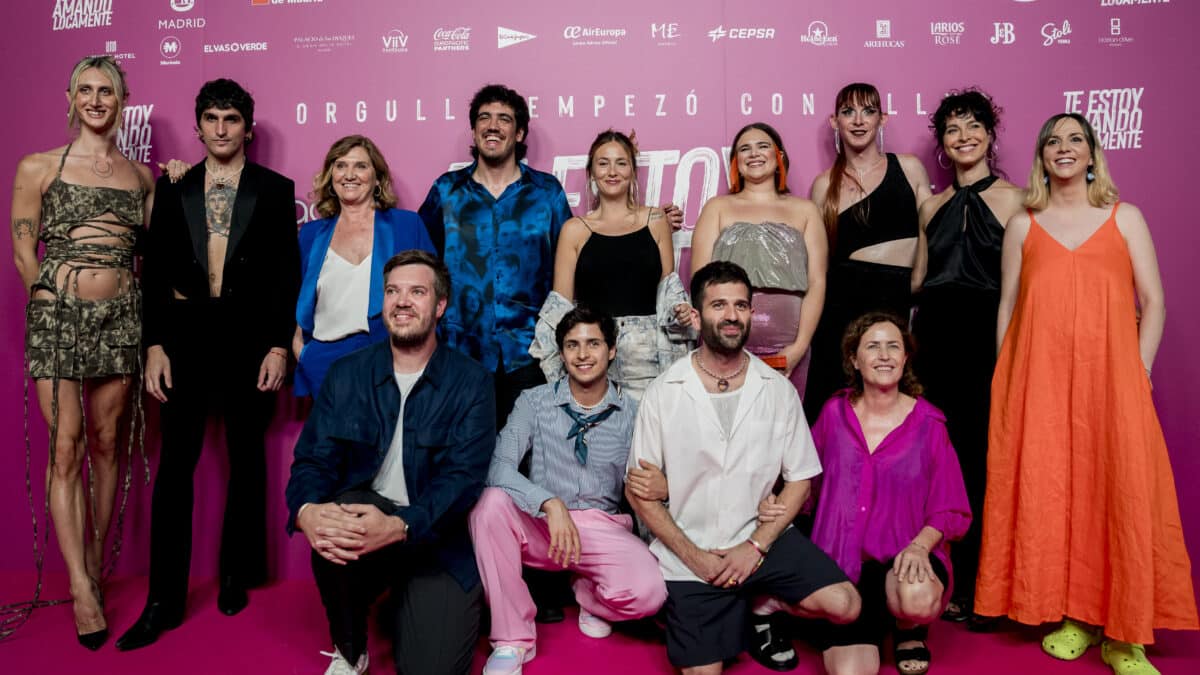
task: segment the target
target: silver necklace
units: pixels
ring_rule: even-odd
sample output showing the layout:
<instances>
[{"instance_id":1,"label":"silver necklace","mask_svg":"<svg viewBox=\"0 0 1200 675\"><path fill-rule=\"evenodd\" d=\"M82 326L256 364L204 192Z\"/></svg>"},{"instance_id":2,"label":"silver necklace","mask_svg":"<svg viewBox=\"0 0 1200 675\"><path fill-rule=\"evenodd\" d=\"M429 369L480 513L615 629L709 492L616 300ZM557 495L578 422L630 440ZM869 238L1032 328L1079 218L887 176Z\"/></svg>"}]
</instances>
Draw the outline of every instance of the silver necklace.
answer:
<instances>
[{"instance_id":1,"label":"silver necklace","mask_svg":"<svg viewBox=\"0 0 1200 675\"><path fill-rule=\"evenodd\" d=\"M740 366L731 374L724 376L719 375L712 372L707 369L700 358L698 351L695 356L695 361L700 370L716 381L718 391L724 393L729 389L730 384L729 380L737 377L747 368L749 361L749 357L744 355L744 359Z\"/></svg>"},{"instance_id":2,"label":"silver necklace","mask_svg":"<svg viewBox=\"0 0 1200 675\"><path fill-rule=\"evenodd\" d=\"M218 190L223 189L239 176L244 169L245 165L245 160L242 164L236 171L218 175L206 161L206 171L213 183L213 187Z\"/></svg>"}]
</instances>

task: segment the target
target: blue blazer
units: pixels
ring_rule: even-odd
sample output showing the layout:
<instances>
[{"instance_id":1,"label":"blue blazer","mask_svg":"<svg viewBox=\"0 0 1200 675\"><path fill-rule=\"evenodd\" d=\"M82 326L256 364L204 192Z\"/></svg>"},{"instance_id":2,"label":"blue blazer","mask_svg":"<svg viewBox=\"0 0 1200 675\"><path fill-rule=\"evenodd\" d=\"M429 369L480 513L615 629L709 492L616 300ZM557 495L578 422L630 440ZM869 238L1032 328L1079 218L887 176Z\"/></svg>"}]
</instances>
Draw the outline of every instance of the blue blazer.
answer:
<instances>
[{"instance_id":1,"label":"blue blazer","mask_svg":"<svg viewBox=\"0 0 1200 675\"><path fill-rule=\"evenodd\" d=\"M440 343L405 401L402 445L404 474L410 505L392 511L409 525L407 540L397 545L411 547L414 553L431 551L435 560L469 592L479 580L466 519L483 489L496 438L493 376L475 361ZM286 497L289 511L287 530L293 534L297 512L304 503L327 503L344 491L369 485L380 469L396 429L401 399L395 378L390 343L385 340L349 354L332 364L295 448Z\"/></svg>"},{"instance_id":2,"label":"blue blazer","mask_svg":"<svg viewBox=\"0 0 1200 675\"><path fill-rule=\"evenodd\" d=\"M401 251L419 249L434 253L434 248L423 222L414 212L391 208L375 212L368 313L369 335L357 335L331 343L321 343L318 350L306 348L312 340L318 279L334 232L337 216L306 223L299 232L299 239L302 281L295 311L296 322L300 326L306 347L300 356L293 391L296 396L316 395L330 364L338 358L369 343L383 340L387 334L382 319L383 269L388 259Z\"/></svg>"}]
</instances>

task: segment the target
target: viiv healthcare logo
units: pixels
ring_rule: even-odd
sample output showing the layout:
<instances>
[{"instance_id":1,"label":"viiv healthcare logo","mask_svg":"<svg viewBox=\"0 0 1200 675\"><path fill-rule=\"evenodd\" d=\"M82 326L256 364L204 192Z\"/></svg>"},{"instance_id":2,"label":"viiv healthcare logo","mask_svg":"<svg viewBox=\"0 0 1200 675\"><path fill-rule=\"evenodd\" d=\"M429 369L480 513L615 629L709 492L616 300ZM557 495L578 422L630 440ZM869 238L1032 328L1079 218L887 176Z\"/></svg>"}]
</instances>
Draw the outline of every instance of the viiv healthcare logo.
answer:
<instances>
[{"instance_id":1,"label":"viiv healthcare logo","mask_svg":"<svg viewBox=\"0 0 1200 675\"><path fill-rule=\"evenodd\" d=\"M175 36L171 35L163 38L160 42L160 65L180 65L180 57L182 50L182 42Z\"/></svg>"},{"instance_id":2,"label":"viiv healthcare logo","mask_svg":"<svg viewBox=\"0 0 1200 675\"><path fill-rule=\"evenodd\" d=\"M1012 45L1016 40L1014 24L1010 22L994 22L994 33L989 42L994 45Z\"/></svg>"},{"instance_id":3,"label":"viiv healthcare logo","mask_svg":"<svg viewBox=\"0 0 1200 675\"><path fill-rule=\"evenodd\" d=\"M470 27L460 26L451 29L439 28L433 34L433 51L438 52L464 52L470 50Z\"/></svg>"},{"instance_id":4,"label":"viiv healthcare logo","mask_svg":"<svg viewBox=\"0 0 1200 675\"><path fill-rule=\"evenodd\" d=\"M155 104L128 105L124 108L122 124L118 131L117 145L122 154L132 161L150 163L152 146L151 138L152 134L150 119Z\"/></svg>"},{"instance_id":5,"label":"viiv healthcare logo","mask_svg":"<svg viewBox=\"0 0 1200 675\"><path fill-rule=\"evenodd\" d=\"M1064 91L1065 112L1083 114L1095 129L1098 142L1106 151L1142 148L1143 112L1140 103L1145 87Z\"/></svg>"},{"instance_id":6,"label":"viiv healthcare logo","mask_svg":"<svg viewBox=\"0 0 1200 675\"><path fill-rule=\"evenodd\" d=\"M615 46L626 36L627 32L625 28L584 27L577 25L570 25L563 28L563 38L570 41L573 46Z\"/></svg>"},{"instance_id":7,"label":"viiv healthcare logo","mask_svg":"<svg viewBox=\"0 0 1200 675\"><path fill-rule=\"evenodd\" d=\"M170 8L177 12L187 12L193 9L195 3L194 0L170 0Z\"/></svg>"},{"instance_id":8,"label":"viiv healthcare logo","mask_svg":"<svg viewBox=\"0 0 1200 675\"><path fill-rule=\"evenodd\" d=\"M136 53L132 52L121 52L118 48L118 42L115 40L109 40L105 42L105 53L111 56L119 62L131 61L136 59Z\"/></svg>"},{"instance_id":9,"label":"viiv healthcare logo","mask_svg":"<svg viewBox=\"0 0 1200 675\"><path fill-rule=\"evenodd\" d=\"M864 47L869 48L902 48L906 45L903 40L896 40L892 39L891 23L889 19L878 19L875 23L875 39L864 41Z\"/></svg>"},{"instance_id":10,"label":"viiv healthcare logo","mask_svg":"<svg viewBox=\"0 0 1200 675\"><path fill-rule=\"evenodd\" d=\"M679 24L676 22L666 22L662 23L651 23L651 36L657 46L677 46L680 37Z\"/></svg>"},{"instance_id":11,"label":"viiv healthcare logo","mask_svg":"<svg viewBox=\"0 0 1200 675\"><path fill-rule=\"evenodd\" d=\"M714 43L723 38L727 38L731 40L766 39L774 39L775 35L775 29L770 27L740 27L725 29L722 24L706 33Z\"/></svg>"},{"instance_id":12,"label":"viiv healthcare logo","mask_svg":"<svg viewBox=\"0 0 1200 675\"><path fill-rule=\"evenodd\" d=\"M398 28L394 28L382 36L382 53L407 53L407 42L410 37Z\"/></svg>"},{"instance_id":13,"label":"viiv healthcare logo","mask_svg":"<svg viewBox=\"0 0 1200 675\"><path fill-rule=\"evenodd\" d=\"M113 0L56 0L52 14L52 30L56 31L111 26L112 18Z\"/></svg>"},{"instance_id":14,"label":"viiv healthcare logo","mask_svg":"<svg viewBox=\"0 0 1200 675\"><path fill-rule=\"evenodd\" d=\"M1109 25L1109 35L1100 37L1098 42L1102 45L1110 47L1120 47L1132 43L1134 38L1123 34L1121 20L1121 18L1110 18Z\"/></svg>"},{"instance_id":15,"label":"viiv healthcare logo","mask_svg":"<svg viewBox=\"0 0 1200 675\"><path fill-rule=\"evenodd\" d=\"M959 21L930 22L930 33L934 44L939 46L956 45L960 45L962 36L965 32L965 22Z\"/></svg>"},{"instance_id":16,"label":"viiv healthcare logo","mask_svg":"<svg viewBox=\"0 0 1200 675\"><path fill-rule=\"evenodd\" d=\"M497 26L497 48L502 49L516 45L536 38L536 35L526 33L518 30Z\"/></svg>"},{"instance_id":17,"label":"viiv healthcare logo","mask_svg":"<svg viewBox=\"0 0 1200 675\"><path fill-rule=\"evenodd\" d=\"M1063 45L1069 45L1071 41L1068 36L1072 33L1071 25L1068 20L1063 20L1060 26L1053 23L1047 23L1042 26L1041 34L1044 39L1043 43L1043 47L1048 47L1056 44Z\"/></svg>"},{"instance_id":18,"label":"viiv healthcare logo","mask_svg":"<svg viewBox=\"0 0 1200 675\"><path fill-rule=\"evenodd\" d=\"M805 34L800 37L800 41L803 43L821 47L838 45L838 36L830 34L828 26L822 21L817 20L810 23Z\"/></svg>"}]
</instances>

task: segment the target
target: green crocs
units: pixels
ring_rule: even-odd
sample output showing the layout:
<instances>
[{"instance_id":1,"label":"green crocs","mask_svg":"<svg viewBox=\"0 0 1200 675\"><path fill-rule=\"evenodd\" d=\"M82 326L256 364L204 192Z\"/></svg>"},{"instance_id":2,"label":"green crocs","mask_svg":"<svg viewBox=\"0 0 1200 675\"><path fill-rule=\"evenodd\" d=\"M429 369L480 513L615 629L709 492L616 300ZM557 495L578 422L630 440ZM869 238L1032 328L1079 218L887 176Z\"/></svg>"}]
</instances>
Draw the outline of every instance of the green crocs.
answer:
<instances>
[{"instance_id":1,"label":"green crocs","mask_svg":"<svg viewBox=\"0 0 1200 675\"><path fill-rule=\"evenodd\" d=\"M1105 639L1102 646L1102 661L1111 667L1116 675L1161 675L1159 670L1152 665L1146 657L1144 645Z\"/></svg>"},{"instance_id":2,"label":"green crocs","mask_svg":"<svg viewBox=\"0 0 1200 675\"><path fill-rule=\"evenodd\" d=\"M1101 642L1102 636L1100 629L1092 628L1069 619L1065 619L1061 627L1045 636L1042 642L1042 648L1045 653L1055 658L1063 660L1075 660L1082 656L1088 648Z\"/></svg>"}]
</instances>

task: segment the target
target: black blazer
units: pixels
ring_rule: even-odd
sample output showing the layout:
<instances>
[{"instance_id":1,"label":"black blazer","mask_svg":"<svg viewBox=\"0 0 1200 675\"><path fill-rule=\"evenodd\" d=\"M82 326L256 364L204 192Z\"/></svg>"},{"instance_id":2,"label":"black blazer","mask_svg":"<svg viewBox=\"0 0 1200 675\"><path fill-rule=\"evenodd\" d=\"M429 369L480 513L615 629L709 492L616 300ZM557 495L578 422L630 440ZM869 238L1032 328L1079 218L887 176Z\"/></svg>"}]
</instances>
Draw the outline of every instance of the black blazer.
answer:
<instances>
[{"instance_id":1,"label":"black blazer","mask_svg":"<svg viewBox=\"0 0 1200 675\"><path fill-rule=\"evenodd\" d=\"M272 346L289 349L295 328L295 308L301 279L293 181L264 167L247 161L240 179L234 206L223 274L221 301L225 314L238 330L237 351L261 359ZM200 161L177 183L172 184L165 175L157 181L149 229L145 238L142 279L144 304L143 329L145 346L164 345L176 330L191 330L183 305L207 301L209 296L206 216L204 188L206 163ZM188 299L183 301L176 299L174 291Z\"/></svg>"}]
</instances>

